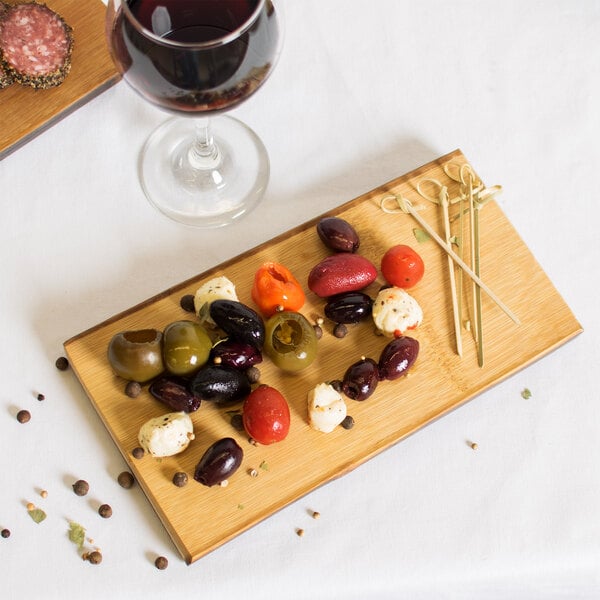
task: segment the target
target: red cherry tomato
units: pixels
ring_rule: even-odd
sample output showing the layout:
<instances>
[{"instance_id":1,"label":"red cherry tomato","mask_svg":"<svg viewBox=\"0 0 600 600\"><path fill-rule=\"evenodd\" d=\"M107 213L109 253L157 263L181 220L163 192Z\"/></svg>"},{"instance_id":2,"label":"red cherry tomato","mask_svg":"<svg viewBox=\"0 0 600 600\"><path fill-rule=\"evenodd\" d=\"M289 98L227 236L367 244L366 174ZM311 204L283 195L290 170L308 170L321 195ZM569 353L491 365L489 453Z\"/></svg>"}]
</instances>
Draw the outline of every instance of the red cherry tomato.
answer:
<instances>
[{"instance_id":1,"label":"red cherry tomato","mask_svg":"<svg viewBox=\"0 0 600 600\"><path fill-rule=\"evenodd\" d=\"M282 394L274 388L263 384L256 388L245 400L242 413L245 430L256 442L266 445L281 441L288 435L290 424L290 411L286 400Z\"/></svg>"},{"instance_id":2,"label":"red cherry tomato","mask_svg":"<svg viewBox=\"0 0 600 600\"><path fill-rule=\"evenodd\" d=\"M410 288L414 286L422 279L424 272L424 264L422 259L417 252L407 245L400 244L392 247L385 253L381 261L381 271L383 276L389 284L401 288Z\"/></svg>"},{"instance_id":3,"label":"red cherry tomato","mask_svg":"<svg viewBox=\"0 0 600 600\"><path fill-rule=\"evenodd\" d=\"M258 270L255 275L253 287L251 293L252 298L265 317L272 316L275 312L284 310L291 311L297 311L304 305L305 295L301 285L286 267L276 262L265 262Z\"/></svg>"}]
</instances>

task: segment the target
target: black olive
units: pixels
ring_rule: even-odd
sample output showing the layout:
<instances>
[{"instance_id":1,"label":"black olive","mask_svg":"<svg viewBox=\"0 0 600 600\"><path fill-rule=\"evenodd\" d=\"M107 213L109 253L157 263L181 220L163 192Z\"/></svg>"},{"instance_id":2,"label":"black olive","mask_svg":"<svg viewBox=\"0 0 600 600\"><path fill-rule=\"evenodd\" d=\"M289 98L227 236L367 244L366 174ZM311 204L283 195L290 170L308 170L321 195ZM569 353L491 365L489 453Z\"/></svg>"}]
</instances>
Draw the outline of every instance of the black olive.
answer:
<instances>
[{"instance_id":1,"label":"black olive","mask_svg":"<svg viewBox=\"0 0 600 600\"><path fill-rule=\"evenodd\" d=\"M367 318L371 315L373 302L372 298L363 292L352 291L336 295L330 298L325 306L324 311L327 318L337 323L342 323L346 324L355 323Z\"/></svg>"},{"instance_id":2,"label":"black olive","mask_svg":"<svg viewBox=\"0 0 600 600\"><path fill-rule=\"evenodd\" d=\"M419 342L411 337L405 336L401 336L390 341L383 350L380 357L378 367L379 367L380 379L393 380L405 375L416 360L419 352Z\"/></svg>"},{"instance_id":3,"label":"black olive","mask_svg":"<svg viewBox=\"0 0 600 600\"><path fill-rule=\"evenodd\" d=\"M204 485L209 486L218 485L230 477L240 467L243 457L243 451L233 438L222 438L208 448L201 458L195 469L194 476L195 480Z\"/></svg>"},{"instance_id":4,"label":"black olive","mask_svg":"<svg viewBox=\"0 0 600 600\"><path fill-rule=\"evenodd\" d=\"M201 404L201 398L190 390L188 380L177 376L161 376L153 381L149 387L149 391L152 396L175 411L183 411L189 413L198 410Z\"/></svg>"},{"instance_id":5,"label":"black olive","mask_svg":"<svg viewBox=\"0 0 600 600\"><path fill-rule=\"evenodd\" d=\"M250 394L251 386L248 378L245 372L227 366L213 365L204 365L196 374L191 381L190 386L192 393L204 400L211 401L221 404L231 404L242 400Z\"/></svg>"},{"instance_id":6,"label":"black olive","mask_svg":"<svg viewBox=\"0 0 600 600\"><path fill-rule=\"evenodd\" d=\"M230 337L240 342L250 344L256 346L259 350L263 346L265 338L265 325L260 315L251 308L240 302L231 300L219 299L210 303L210 316L219 328L220 328Z\"/></svg>"},{"instance_id":7,"label":"black olive","mask_svg":"<svg viewBox=\"0 0 600 600\"><path fill-rule=\"evenodd\" d=\"M347 369L342 382L342 390L345 395L351 399L361 401L365 400L373 394L379 382L379 372L377 363L373 359L367 358L362 359L353 364Z\"/></svg>"}]
</instances>

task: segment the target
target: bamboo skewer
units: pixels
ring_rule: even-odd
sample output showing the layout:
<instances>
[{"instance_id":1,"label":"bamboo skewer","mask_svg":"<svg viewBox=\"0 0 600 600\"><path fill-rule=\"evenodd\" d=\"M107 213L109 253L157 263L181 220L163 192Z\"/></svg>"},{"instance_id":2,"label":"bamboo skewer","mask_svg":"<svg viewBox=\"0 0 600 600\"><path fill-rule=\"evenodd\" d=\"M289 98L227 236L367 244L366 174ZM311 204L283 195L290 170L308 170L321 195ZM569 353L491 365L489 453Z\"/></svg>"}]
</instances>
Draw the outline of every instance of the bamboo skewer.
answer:
<instances>
[{"instance_id":1,"label":"bamboo skewer","mask_svg":"<svg viewBox=\"0 0 600 600\"><path fill-rule=\"evenodd\" d=\"M450 280L455 334L457 354L461 357L463 353L462 344L461 322L459 305L455 275L455 271L454 262L449 254L447 257ZM439 197L443 212L445 237L447 246L451 245L451 233L449 215L449 196L446 186L442 186Z\"/></svg>"},{"instance_id":2,"label":"bamboo skewer","mask_svg":"<svg viewBox=\"0 0 600 600\"><path fill-rule=\"evenodd\" d=\"M454 261L494 302L515 324L520 325L520 320L471 269L416 211L409 200L401 196L390 195L385 197L380 201L380 205L384 212L392 213L400 211L410 214L416 220L438 245L440 245ZM384 205L385 201L390 199L394 200L398 206L398 210L387 210Z\"/></svg>"}]
</instances>

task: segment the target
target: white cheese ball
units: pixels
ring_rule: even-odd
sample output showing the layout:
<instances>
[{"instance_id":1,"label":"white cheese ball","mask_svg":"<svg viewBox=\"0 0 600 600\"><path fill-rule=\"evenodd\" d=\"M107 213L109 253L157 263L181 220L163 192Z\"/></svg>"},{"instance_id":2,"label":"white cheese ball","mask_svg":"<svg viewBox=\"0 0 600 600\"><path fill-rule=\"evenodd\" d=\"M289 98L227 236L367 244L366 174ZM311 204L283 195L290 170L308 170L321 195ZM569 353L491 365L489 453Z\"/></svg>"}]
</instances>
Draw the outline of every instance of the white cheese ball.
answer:
<instances>
[{"instance_id":1,"label":"white cheese ball","mask_svg":"<svg viewBox=\"0 0 600 600\"><path fill-rule=\"evenodd\" d=\"M423 312L418 302L403 289L396 287L391 287L381 290L377 296L373 305L372 314L373 320L377 329L387 336L402 335L408 330L415 329L423 321Z\"/></svg>"},{"instance_id":2,"label":"white cheese ball","mask_svg":"<svg viewBox=\"0 0 600 600\"><path fill-rule=\"evenodd\" d=\"M330 384L321 383L308 393L308 410L309 424L314 429L326 433L333 431L344 419L347 413L346 405L342 397Z\"/></svg>"},{"instance_id":3,"label":"white cheese ball","mask_svg":"<svg viewBox=\"0 0 600 600\"><path fill-rule=\"evenodd\" d=\"M198 288L194 297L194 308L201 322L213 326L216 325L210 316L209 308L212 301L219 299L238 301L235 285L225 276L219 276L208 281Z\"/></svg>"},{"instance_id":4,"label":"white cheese ball","mask_svg":"<svg viewBox=\"0 0 600 600\"><path fill-rule=\"evenodd\" d=\"M142 425L138 435L138 439L141 447L154 457L165 457L174 455L179 453L186 449L192 439L194 439L193 424L189 414L182 412L172 412L151 419Z\"/></svg>"}]
</instances>

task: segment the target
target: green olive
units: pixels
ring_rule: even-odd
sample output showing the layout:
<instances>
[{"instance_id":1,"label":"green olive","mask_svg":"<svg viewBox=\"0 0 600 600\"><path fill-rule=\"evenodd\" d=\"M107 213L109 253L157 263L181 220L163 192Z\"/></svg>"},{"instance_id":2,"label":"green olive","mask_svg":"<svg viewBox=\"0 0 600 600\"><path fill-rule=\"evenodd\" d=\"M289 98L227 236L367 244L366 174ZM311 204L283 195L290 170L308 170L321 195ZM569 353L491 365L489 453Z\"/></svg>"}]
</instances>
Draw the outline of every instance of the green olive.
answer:
<instances>
[{"instance_id":1,"label":"green olive","mask_svg":"<svg viewBox=\"0 0 600 600\"><path fill-rule=\"evenodd\" d=\"M174 322L167 326L164 331L163 358L166 368L171 374L182 376L191 375L207 362L212 346L211 338L204 327L196 322L183 320Z\"/></svg>"},{"instance_id":2,"label":"green olive","mask_svg":"<svg viewBox=\"0 0 600 600\"><path fill-rule=\"evenodd\" d=\"M165 370L162 355L162 345L163 335L161 331L154 329L119 332L111 339L108 349L108 360L115 373L127 380L143 383L161 374Z\"/></svg>"},{"instance_id":3,"label":"green olive","mask_svg":"<svg viewBox=\"0 0 600 600\"><path fill-rule=\"evenodd\" d=\"M285 371L294 372L299 371L309 366L317 356L317 338L314 328L301 313L290 311L277 312L267 320L264 350L274 364Z\"/></svg>"}]
</instances>

